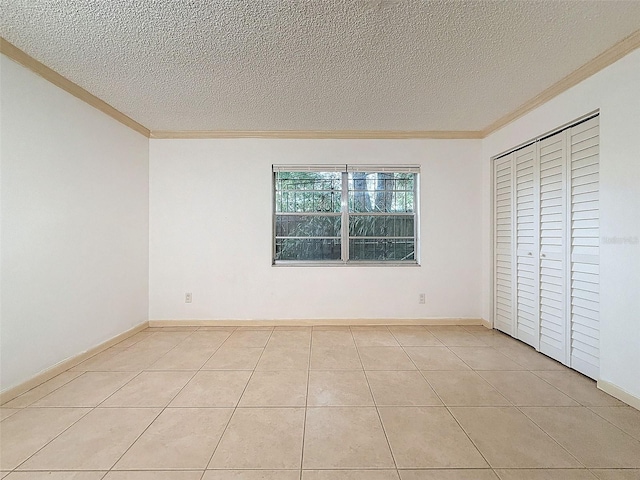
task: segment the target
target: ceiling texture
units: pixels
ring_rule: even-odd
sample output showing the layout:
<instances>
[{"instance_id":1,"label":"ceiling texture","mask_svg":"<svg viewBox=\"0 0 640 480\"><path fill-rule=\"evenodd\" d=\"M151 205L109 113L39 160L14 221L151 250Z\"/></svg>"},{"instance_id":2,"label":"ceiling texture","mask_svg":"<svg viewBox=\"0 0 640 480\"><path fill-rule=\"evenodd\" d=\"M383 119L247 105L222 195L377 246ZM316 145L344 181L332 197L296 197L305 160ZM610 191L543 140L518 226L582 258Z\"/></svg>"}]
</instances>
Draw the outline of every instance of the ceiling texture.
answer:
<instances>
[{"instance_id":1,"label":"ceiling texture","mask_svg":"<svg viewBox=\"0 0 640 480\"><path fill-rule=\"evenodd\" d=\"M252 131L295 130L479 131L500 119L640 28L640 1L540 0L535 1L501 0L456 1L370 0L7 0L0 2L0 35L17 47L151 130L192 131L248 130Z\"/></svg>"}]
</instances>

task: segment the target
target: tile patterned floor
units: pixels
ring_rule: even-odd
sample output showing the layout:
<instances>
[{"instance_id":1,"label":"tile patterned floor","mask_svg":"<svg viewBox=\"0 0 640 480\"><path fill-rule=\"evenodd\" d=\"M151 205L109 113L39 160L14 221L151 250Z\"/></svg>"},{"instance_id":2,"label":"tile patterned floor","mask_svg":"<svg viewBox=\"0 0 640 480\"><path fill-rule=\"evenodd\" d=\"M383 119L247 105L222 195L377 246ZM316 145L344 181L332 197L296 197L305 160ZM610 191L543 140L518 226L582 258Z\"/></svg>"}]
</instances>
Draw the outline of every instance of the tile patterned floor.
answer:
<instances>
[{"instance_id":1,"label":"tile patterned floor","mask_svg":"<svg viewBox=\"0 0 640 480\"><path fill-rule=\"evenodd\" d=\"M288 327L264 328L200 327L149 328L1 406L0 479L99 480L522 480L640 480L640 412L595 388L595 383L505 335L476 326L394 327Z\"/></svg>"}]
</instances>

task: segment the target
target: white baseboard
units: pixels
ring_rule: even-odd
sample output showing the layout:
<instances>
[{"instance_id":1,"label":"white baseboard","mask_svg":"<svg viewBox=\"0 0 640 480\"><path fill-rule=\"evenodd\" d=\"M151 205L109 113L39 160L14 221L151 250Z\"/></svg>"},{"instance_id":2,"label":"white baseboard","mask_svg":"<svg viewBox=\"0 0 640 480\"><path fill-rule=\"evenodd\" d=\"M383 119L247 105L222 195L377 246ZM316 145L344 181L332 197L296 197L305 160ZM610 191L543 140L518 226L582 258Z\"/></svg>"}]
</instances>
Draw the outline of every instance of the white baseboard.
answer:
<instances>
[{"instance_id":1,"label":"white baseboard","mask_svg":"<svg viewBox=\"0 0 640 480\"><path fill-rule=\"evenodd\" d=\"M476 318L453 318L444 317L440 318L410 319L394 319L390 318L378 319L301 319L279 320L258 320L254 319L240 320L150 320L149 327L197 326L316 326L356 326L389 325L404 326L419 325L481 325L488 326L482 319Z\"/></svg>"},{"instance_id":2,"label":"white baseboard","mask_svg":"<svg viewBox=\"0 0 640 480\"><path fill-rule=\"evenodd\" d=\"M103 351L148 327L148 323L146 321L96 346L86 351L65 360L37 374L28 380L20 384L10 388L0 393L0 405L4 404L31 389L45 382L91 357Z\"/></svg>"},{"instance_id":3,"label":"white baseboard","mask_svg":"<svg viewBox=\"0 0 640 480\"><path fill-rule=\"evenodd\" d=\"M629 405L639 410L640 410L640 398L639 398L620 388L608 382L601 380L597 380L597 387L601 390L607 393Z\"/></svg>"}]
</instances>

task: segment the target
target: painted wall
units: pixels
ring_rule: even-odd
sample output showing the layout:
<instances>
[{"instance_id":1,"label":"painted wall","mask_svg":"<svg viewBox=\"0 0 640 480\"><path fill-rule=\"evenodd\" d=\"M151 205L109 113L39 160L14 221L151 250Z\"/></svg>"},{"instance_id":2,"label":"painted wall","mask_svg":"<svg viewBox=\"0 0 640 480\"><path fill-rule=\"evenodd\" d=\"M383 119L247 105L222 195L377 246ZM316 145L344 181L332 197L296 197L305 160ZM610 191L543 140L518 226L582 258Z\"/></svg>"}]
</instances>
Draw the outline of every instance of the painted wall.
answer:
<instances>
[{"instance_id":1,"label":"painted wall","mask_svg":"<svg viewBox=\"0 0 640 480\"><path fill-rule=\"evenodd\" d=\"M600 227L601 335L601 378L640 399L640 376L637 371L640 361L640 49L636 51L483 140L483 286L483 318L490 319L490 276L491 268L490 239L491 217L490 210L491 184L490 157L592 111L600 108L600 197L601 219Z\"/></svg>"},{"instance_id":2,"label":"painted wall","mask_svg":"<svg viewBox=\"0 0 640 480\"><path fill-rule=\"evenodd\" d=\"M150 319L414 319L436 317L479 318L481 313L481 163L481 145L479 140L295 140L240 139L236 140L150 140ZM421 164L421 267L275 267L271 265L272 225L272 185L271 164L334 164L354 163ZM185 292L193 292L193 304L184 304ZM426 293L426 305L418 304L419 293Z\"/></svg>"},{"instance_id":3,"label":"painted wall","mask_svg":"<svg viewBox=\"0 0 640 480\"><path fill-rule=\"evenodd\" d=\"M1 308L0 317L1 345L0 388L4 390L29 379L41 371L107 340L146 320L148 311L148 140L1 55L1 118Z\"/></svg>"}]
</instances>

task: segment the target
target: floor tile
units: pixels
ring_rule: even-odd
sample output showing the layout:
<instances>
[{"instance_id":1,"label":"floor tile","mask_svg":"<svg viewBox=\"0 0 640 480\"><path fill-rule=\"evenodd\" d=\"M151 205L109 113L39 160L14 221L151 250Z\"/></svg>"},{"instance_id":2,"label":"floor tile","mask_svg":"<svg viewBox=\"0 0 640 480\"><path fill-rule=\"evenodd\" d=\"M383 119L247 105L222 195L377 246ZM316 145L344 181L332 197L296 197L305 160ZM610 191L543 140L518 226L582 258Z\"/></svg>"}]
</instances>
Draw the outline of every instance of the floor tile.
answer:
<instances>
[{"instance_id":1,"label":"floor tile","mask_svg":"<svg viewBox=\"0 0 640 480\"><path fill-rule=\"evenodd\" d=\"M20 470L105 470L110 468L135 440L149 425L159 413L159 409L100 408L92 411L46 446L21 466Z\"/></svg>"},{"instance_id":2,"label":"floor tile","mask_svg":"<svg viewBox=\"0 0 640 480\"><path fill-rule=\"evenodd\" d=\"M304 470L302 474L302 480L399 480L398 473L394 470Z\"/></svg>"},{"instance_id":3,"label":"floor tile","mask_svg":"<svg viewBox=\"0 0 640 480\"><path fill-rule=\"evenodd\" d=\"M582 466L579 462L557 444L554 440L541 430L523 414L514 407L452 407L450 410L474 443L493 468L578 468Z\"/></svg>"},{"instance_id":4,"label":"floor tile","mask_svg":"<svg viewBox=\"0 0 640 480\"><path fill-rule=\"evenodd\" d=\"M401 346L442 346L442 343L431 333L425 327L401 326L389 327L389 330L397 341Z\"/></svg>"},{"instance_id":5,"label":"floor tile","mask_svg":"<svg viewBox=\"0 0 640 480\"><path fill-rule=\"evenodd\" d=\"M82 472L75 471L62 471L56 472L46 471L38 472L32 471L30 472L14 472L5 478L8 480L102 480L107 471ZM1 474L0 478L3 478Z\"/></svg>"},{"instance_id":6,"label":"floor tile","mask_svg":"<svg viewBox=\"0 0 640 480\"><path fill-rule=\"evenodd\" d=\"M102 402L128 382L136 375L134 373L124 372L86 372L33 404L36 406L51 406L90 407L96 406Z\"/></svg>"},{"instance_id":7,"label":"floor tile","mask_svg":"<svg viewBox=\"0 0 640 480\"><path fill-rule=\"evenodd\" d=\"M265 330L245 330L240 327L223 343L224 347L265 347L273 329Z\"/></svg>"},{"instance_id":8,"label":"floor tile","mask_svg":"<svg viewBox=\"0 0 640 480\"><path fill-rule=\"evenodd\" d=\"M445 407L379 407L384 429L388 438L398 468L481 468L488 465Z\"/></svg>"},{"instance_id":9,"label":"floor tile","mask_svg":"<svg viewBox=\"0 0 640 480\"><path fill-rule=\"evenodd\" d=\"M423 371L424 376L445 404L449 406L504 406L511 405L509 401L505 398L493 387L475 372L471 371Z\"/></svg>"},{"instance_id":10,"label":"floor tile","mask_svg":"<svg viewBox=\"0 0 640 480\"><path fill-rule=\"evenodd\" d=\"M471 368L461 360L446 347L405 347L404 349L411 359L420 370L468 370Z\"/></svg>"},{"instance_id":11,"label":"floor tile","mask_svg":"<svg viewBox=\"0 0 640 480\"><path fill-rule=\"evenodd\" d=\"M351 332L351 327L346 325L315 325L311 328L313 332L320 331L346 331Z\"/></svg>"},{"instance_id":12,"label":"floor tile","mask_svg":"<svg viewBox=\"0 0 640 480\"><path fill-rule=\"evenodd\" d=\"M640 441L640 411L630 407L590 407L590 409L600 416L635 438L635 439Z\"/></svg>"},{"instance_id":13,"label":"floor tile","mask_svg":"<svg viewBox=\"0 0 640 480\"><path fill-rule=\"evenodd\" d=\"M73 370L112 372L138 372L144 370L154 363L171 349L174 345L168 345L160 341L157 343L149 343L153 337L150 337L116 354L98 358L91 358L88 362L76 366Z\"/></svg>"},{"instance_id":14,"label":"floor tile","mask_svg":"<svg viewBox=\"0 0 640 480\"><path fill-rule=\"evenodd\" d=\"M217 330L211 331L204 331L198 330L185 339L184 341L177 345L177 347L189 346L196 347L207 347L215 349L219 348L231 335L232 331L221 331Z\"/></svg>"},{"instance_id":15,"label":"floor tile","mask_svg":"<svg viewBox=\"0 0 640 480\"><path fill-rule=\"evenodd\" d=\"M414 364L401 347L358 347L358 349L363 366L365 370L417 370Z\"/></svg>"},{"instance_id":16,"label":"floor tile","mask_svg":"<svg viewBox=\"0 0 640 480\"><path fill-rule=\"evenodd\" d=\"M433 327L427 327L427 330L435 336L442 343L447 346L486 346L486 344L480 337L472 335L461 327L457 327L453 328L449 327L439 327L435 326Z\"/></svg>"},{"instance_id":17,"label":"floor tile","mask_svg":"<svg viewBox=\"0 0 640 480\"><path fill-rule=\"evenodd\" d=\"M188 383L173 400L170 404L171 407L235 407L237 404L251 376L251 372L247 371L199 371Z\"/></svg>"},{"instance_id":18,"label":"floor tile","mask_svg":"<svg viewBox=\"0 0 640 480\"><path fill-rule=\"evenodd\" d=\"M523 343L512 337L497 330L492 330L490 334L474 332L473 335L479 338L487 345L496 348L509 347Z\"/></svg>"},{"instance_id":19,"label":"floor tile","mask_svg":"<svg viewBox=\"0 0 640 480\"><path fill-rule=\"evenodd\" d=\"M306 406L308 372L301 370L295 370L293 371L257 371L253 373L239 404L240 407L259 406L272 406L287 407Z\"/></svg>"},{"instance_id":20,"label":"floor tile","mask_svg":"<svg viewBox=\"0 0 640 480\"><path fill-rule=\"evenodd\" d=\"M640 468L640 443L619 429L586 408L582 407L548 407L544 408L526 407L521 410L588 468Z\"/></svg>"},{"instance_id":21,"label":"floor tile","mask_svg":"<svg viewBox=\"0 0 640 480\"><path fill-rule=\"evenodd\" d=\"M311 330L283 330L275 329L272 334L268 342L267 347L276 346L296 347L301 348L309 349L311 342Z\"/></svg>"},{"instance_id":22,"label":"floor tile","mask_svg":"<svg viewBox=\"0 0 640 480\"><path fill-rule=\"evenodd\" d=\"M584 406L625 406L625 404L615 398L596 388L596 382L574 371L566 369L562 371L534 371L533 373L552 385Z\"/></svg>"},{"instance_id":23,"label":"floor tile","mask_svg":"<svg viewBox=\"0 0 640 480\"><path fill-rule=\"evenodd\" d=\"M200 480L202 475L202 471L110 471L103 480Z\"/></svg>"},{"instance_id":24,"label":"floor tile","mask_svg":"<svg viewBox=\"0 0 640 480\"><path fill-rule=\"evenodd\" d=\"M492 334L495 330L488 328L483 325L462 325L462 328L466 331L473 334Z\"/></svg>"},{"instance_id":25,"label":"floor tile","mask_svg":"<svg viewBox=\"0 0 640 480\"><path fill-rule=\"evenodd\" d=\"M264 351L256 367L256 371L275 370L307 370L309 367L309 358L310 352L309 347L287 347L275 346L273 347L269 345Z\"/></svg>"},{"instance_id":26,"label":"floor tile","mask_svg":"<svg viewBox=\"0 0 640 480\"><path fill-rule=\"evenodd\" d=\"M528 370L566 370L567 367L547 356L536 351L531 347L521 342L513 343L495 348L500 352Z\"/></svg>"},{"instance_id":27,"label":"floor tile","mask_svg":"<svg viewBox=\"0 0 640 480\"><path fill-rule=\"evenodd\" d=\"M161 331L157 331L154 335L144 339L132 346L136 349L144 350L144 349L160 351L164 350L165 354L169 350L177 345L192 334L194 330L184 331L167 331L163 328Z\"/></svg>"},{"instance_id":28,"label":"floor tile","mask_svg":"<svg viewBox=\"0 0 640 480\"><path fill-rule=\"evenodd\" d=\"M253 370L263 352L263 348L228 347L223 345L215 353L204 365L201 369L218 370Z\"/></svg>"},{"instance_id":29,"label":"floor tile","mask_svg":"<svg viewBox=\"0 0 640 480\"><path fill-rule=\"evenodd\" d=\"M441 405L442 403L435 392L424 379L419 371L368 371L366 374L376 405L387 406L426 406Z\"/></svg>"},{"instance_id":30,"label":"floor tile","mask_svg":"<svg viewBox=\"0 0 640 480\"><path fill-rule=\"evenodd\" d=\"M141 373L102 403L101 402L100 407L165 407L174 398L193 376L195 372L185 371L171 371L145 372Z\"/></svg>"},{"instance_id":31,"label":"floor tile","mask_svg":"<svg viewBox=\"0 0 640 480\"><path fill-rule=\"evenodd\" d=\"M89 412L91 410L84 408L29 408L21 411L2 421L0 431L0 469L7 470L13 469Z\"/></svg>"},{"instance_id":32,"label":"floor tile","mask_svg":"<svg viewBox=\"0 0 640 480\"><path fill-rule=\"evenodd\" d=\"M350 371L345 371L333 370L331 371L310 371L309 376L308 401L308 406L365 406L374 404L367 380L362 370Z\"/></svg>"},{"instance_id":33,"label":"floor tile","mask_svg":"<svg viewBox=\"0 0 640 480\"><path fill-rule=\"evenodd\" d=\"M197 370L201 368L214 353L217 347L210 346L206 347L180 344L161 357L146 369L151 370Z\"/></svg>"},{"instance_id":34,"label":"floor tile","mask_svg":"<svg viewBox=\"0 0 640 480\"><path fill-rule=\"evenodd\" d=\"M495 349L491 347L451 347L451 351L459 357L474 370L524 370L526 369L499 352Z\"/></svg>"},{"instance_id":35,"label":"floor tile","mask_svg":"<svg viewBox=\"0 0 640 480\"><path fill-rule=\"evenodd\" d=\"M191 326L185 325L183 326L179 325L170 326L149 327L143 331L148 332L157 332L161 333L176 332L192 332L198 330L199 327L195 326Z\"/></svg>"},{"instance_id":36,"label":"floor tile","mask_svg":"<svg viewBox=\"0 0 640 480\"><path fill-rule=\"evenodd\" d=\"M400 345L386 327L375 327L371 328L365 327L352 327L352 332L355 342L358 347L372 347L393 346L397 347Z\"/></svg>"},{"instance_id":37,"label":"floor tile","mask_svg":"<svg viewBox=\"0 0 640 480\"><path fill-rule=\"evenodd\" d=\"M198 328L198 331L223 331L227 332L232 333L236 330L236 327L230 326L202 326Z\"/></svg>"},{"instance_id":38,"label":"floor tile","mask_svg":"<svg viewBox=\"0 0 640 480\"><path fill-rule=\"evenodd\" d=\"M104 366L110 364L112 358L121 354L127 350L127 347L122 347L114 346L97 354L74 366L65 372L76 372L81 373L87 371L105 371L109 369Z\"/></svg>"},{"instance_id":39,"label":"floor tile","mask_svg":"<svg viewBox=\"0 0 640 480\"><path fill-rule=\"evenodd\" d=\"M484 371L478 373L516 406L578 406L578 403L532 373L525 371Z\"/></svg>"},{"instance_id":40,"label":"floor tile","mask_svg":"<svg viewBox=\"0 0 640 480\"><path fill-rule=\"evenodd\" d=\"M504 469L496 471L501 480L597 480L588 470L582 469Z\"/></svg>"},{"instance_id":41,"label":"floor tile","mask_svg":"<svg viewBox=\"0 0 640 480\"><path fill-rule=\"evenodd\" d=\"M314 346L354 346L355 344L350 329L342 330L314 330L312 336L312 342Z\"/></svg>"},{"instance_id":42,"label":"floor tile","mask_svg":"<svg viewBox=\"0 0 640 480\"><path fill-rule=\"evenodd\" d=\"M400 471L401 480L498 480L498 478L492 470L488 469L432 469L428 470L404 470Z\"/></svg>"},{"instance_id":43,"label":"floor tile","mask_svg":"<svg viewBox=\"0 0 640 480\"><path fill-rule=\"evenodd\" d=\"M310 367L313 370L348 370L363 369L362 364L359 357L358 352L355 347L335 346L328 347L312 345Z\"/></svg>"},{"instance_id":44,"label":"floor tile","mask_svg":"<svg viewBox=\"0 0 640 480\"><path fill-rule=\"evenodd\" d=\"M394 462L381 424L376 409L372 407L322 407L320 408L308 408L307 413L304 444L305 448L303 463L303 469L321 469L394 468Z\"/></svg>"},{"instance_id":45,"label":"floor tile","mask_svg":"<svg viewBox=\"0 0 640 480\"><path fill-rule=\"evenodd\" d=\"M640 479L640 469L595 469L590 471L600 480L636 480Z\"/></svg>"},{"instance_id":46,"label":"floor tile","mask_svg":"<svg viewBox=\"0 0 640 480\"><path fill-rule=\"evenodd\" d=\"M238 408L235 412L212 458L208 468L213 469L223 468L228 469L300 469L302 450L303 430L305 413L303 408Z\"/></svg>"},{"instance_id":47,"label":"floor tile","mask_svg":"<svg viewBox=\"0 0 640 480\"><path fill-rule=\"evenodd\" d=\"M208 470L203 477L202 480L299 480L300 476L300 472L297 470Z\"/></svg>"},{"instance_id":48,"label":"floor tile","mask_svg":"<svg viewBox=\"0 0 640 480\"><path fill-rule=\"evenodd\" d=\"M248 325L246 326L240 326L236 327L237 332L238 331L267 331L271 332L275 329L274 328L273 326L261 325L263 326L257 325Z\"/></svg>"},{"instance_id":49,"label":"floor tile","mask_svg":"<svg viewBox=\"0 0 640 480\"><path fill-rule=\"evenodd\" d=\"M161 414L118 462L113 469L120 470L151 469L159 470L168 469L204 469L216 446L232 413L232 409L214 408L167 408Z\"/></svg>"},{"instance_id":50,"label":"floor tile","mask_svg":"<svg viewBox=\"0 0 640 480\"><path fill-rule=\"evenodd\" d=\"M18 408L6 408L2 407L1 409L0 407L0 421L1 421L22 410Z\"/></svg>"},{"instance_id":51,"label":"floor tile","mask_svg":"<svg viewBox=\"0 0 640 480\"><path fill-rule=\"evenodd\" d=\"M32 404L76 378L83 373L79 371L66 371L47 381L33 388L1 406L4 408L23 408Z\"/></svg>"},{"instance_id":52,"label":"floor tile","mask_svg":"<svg viewBox=\"0 0 640 480\"><path fill-rule=\"evenodd\" d=\"M155 333L148 331L141 331L123 340L115 345L114 346L118 348L127 348L153 335Z\"/></svg>"}]
</instances>

